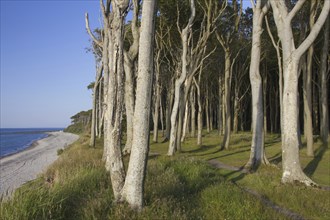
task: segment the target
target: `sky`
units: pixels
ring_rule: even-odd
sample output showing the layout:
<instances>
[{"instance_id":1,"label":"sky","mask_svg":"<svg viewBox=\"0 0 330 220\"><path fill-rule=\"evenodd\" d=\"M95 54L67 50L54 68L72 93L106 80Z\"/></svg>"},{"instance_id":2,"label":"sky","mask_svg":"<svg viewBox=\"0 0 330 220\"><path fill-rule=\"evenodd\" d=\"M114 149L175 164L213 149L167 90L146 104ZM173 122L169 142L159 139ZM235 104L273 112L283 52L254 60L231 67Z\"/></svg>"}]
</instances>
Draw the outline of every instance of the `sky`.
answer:
<instances>
[{"instance_id":1,"label":"sky","mask_svg":"<svg viewBox=\"0 0 330 220\"><path fill-rule=\"evenodd\" d=\"M99 0L0 0L1 7L0 20L0 51L0 128L67 127L71 122L70 117L81 111L90 109L92 101L92 92L87 90L87 85L94 80L95 72L95 62L92 53L86 53L86 49L90 44L89 37L85 29L84 13L88 11L91 29L101 26L99 4ZM243 0L244 7L251 4L249 0Z\"/></svg>"},{"instance_id":2,"label":"sky","mask_svg":"<svg viewBox=\"0 0 330 220\"><path fill-rule=\"evenodd\" d=\"M0 0L1 6L0 19L1 23L0 40L1 56L0 62L0 128L9 128L56 127L62 128L68 126L71 122L70 117L81 111L90 109L92 101L92 92L87 90L87 85L94 80L95 72L95 62L92 53L86 53L86 49L90 44L89 37L85 29L84 13L89 12L91 28L100 26L99 0L33 0Z\"/></svg>"}]
</instances>

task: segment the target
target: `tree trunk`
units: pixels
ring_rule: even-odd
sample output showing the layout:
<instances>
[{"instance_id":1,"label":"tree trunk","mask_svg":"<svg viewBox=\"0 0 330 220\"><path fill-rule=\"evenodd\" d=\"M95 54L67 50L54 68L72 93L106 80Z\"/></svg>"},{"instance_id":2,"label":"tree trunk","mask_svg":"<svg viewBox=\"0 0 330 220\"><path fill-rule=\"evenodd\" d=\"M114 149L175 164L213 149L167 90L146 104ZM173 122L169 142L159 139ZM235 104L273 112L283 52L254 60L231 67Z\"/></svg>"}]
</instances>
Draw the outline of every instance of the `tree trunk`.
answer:
<instances>
[{"instance_id":1,"label":"tree trunk","mask_svg":"<svg viewBox=\"0 0 330 220\"><path fill-rule=\"evenodd\" d=\"M330 19L328 14L328 17L324 26L324 44L322 49L321 58L321 68L320 72L321 82L321 96L320 100L321 104L321 125L320 129L321 133L321 138L324 146L328 146L329 124L329 115L328 94L328 85L329 79L327 78L327 74L329 71L329 65L327 68L327 60L329 48L329 28L330 24L329 19Z\"/></svg>"},{"instance_id":2,"label":"tree trunk","mask_svg":"<svg viewBox=\"0 0 330 220\"><path fill-rule=\"evenodd\" d=\"M138 63L138 74L136 96L136 103L134 115L133 132L133 140L130 160L128 168L126 181L122 192L122 196L129 204L133 209L141 210L143 206L144 180L145 180L147 160L149 148L149 123L151 104L152 78L153 78L153 48L154 34L155 12L156 1L152 0L144 0L142 10L141 33L139 54Z\"/></svg>"},{"instance_id":3,"label":"tree trunk","mask_svg":"<svg viewBox=\"0 0 330 220\"><path fill-rule=\"evenodd\" d=\"M196 125L196 113L195 104L196 106L195 99L195 88L193 85L190 92L191 112L191 137L195 137Z\"/></svg>"},{"instance_id":4,"label":"tree trunk","mask_svg":"<svg viewBox=\"0 0 330 220\"><path fill-rule=\"evenodd\" d=\"M313 65L312 67L313 61L314 48L313 43L309 48L307 54L307 67L306 71L303 71L303 89L304 111L304 133L306 141L307 149L307 156L313 157L314 156L313 145L313 135L312 112L312 86L311 88L312 83L311 79L313 70ZM316 10L316 0L312 0L311 3L310 13L310 17L309 21L311 30L313 27L315 22Z\"/></svg>"},{"instance_id":5,"label":"tree trunk","mask_svg":"<svg viewBox=\"0 0 330 220\"><path fill-rule=\"evenodd\" d=\"M182 133L181 142L184 142L186 136L188 124L188 118L189 112L188 101L186 101L185 107L184 120L183 125L183 129Z\"/></svg>"},{"instance_id":6,"label":"tree trunk","mask_svg":"<svg viewBox=\"0 0 330 220\"><path fill-rule=\"evenodd\" d=\"M252 134L251 149L250 156L249 160L245 166L246 169L252 170L256 170L262 162L264 162L265 155L264 150L264 122L263 99L263 86L262 79L260 73L261 42L262 27L262 23L265 13L268 9L266 5L264 9L261 8L261 2L262 1L258 0L256 5L253 8L253 31L252 40L251 57L251 61L249 73L252 93L252 128L251 126Z\"/></svg>"},{"instance_id":7,"label":"tree trunk","mask_svg":"<svg viewBox=\"0 0 330 220\"><path fill-rule=\"evenodd\" d=\"M200 87L199 82L200 84L200 77L198 83L194 80L196 86L197 92L198 111L198 117L197 115L198 120L198 124L197 141L197 145L200 146L202 145L202 126L203 122L202 117L202 107L201 96Z\"/></svg>"},{"instance_id":8,"label":"tree trunk","mask_svg":"<svg viewBox=\"0 0 330 220\"><path fill-rule=\"evenodd\" d=\"M266 69L264 74L263 81L263 113L264 111L263 116L263 120L264 126L263 124L264 134L267 135L267 104L266 100L267 94L267 73Z\"/></svg>"},{"instance_id":9,"label":"tree trunk","mask_svg":"<svg viewBox=\"0 0 330 220\"><path fill-rule=\"evenodd\" d=\"M207 133L210 133L210 124L209 109L209 105L208 96L205 101L206 101L205 111L206 119Z\"/></svg>"},{"instance_id":10,"label":"tree trunk","mask_svg":"<svg viewBox=\"0 0 330 220\"><path fill-rule=\"evenodd\" d=\"M330 5L330 1L325 1L322 11L317 21L311 30L308 36L300 45L296 50L293 40L292 42L293 36L291 24L292 19L302 6L304 1L299 1L289 14L284 0L271 0L270 2L272 6L274 19L278 30L278 35L282 42L283 66L284 85L283 92L283 112L282 149L282 159L283 163L282 168L283 168L282 183L293 183L296 181L303 183L309 187L316 184L304 174L301 168L299 156L299 143L298 112L298 66L301 57L315 40L329 13Z\"/></svg>"},{"instance_id":11,"label":"tree trunk","mask_svg":"<svg viewBox=\"0 0 330 220\"><path fill-rule=\"evenodd\" d=\"M97 106L98 92L98 88L100 85L100 80L102 76L103 67L102 62L98 68L97 67L97 72L93 90L93 99L92 112L91 131L91 136L89 146L94 147L95 147L95 139L97 127Z\"/></svg>"},{"instance_id":12,"label":"tree trunk","mask_svg":"<svg viewBox=\"0 0 330 220\"><path fill-rule=\"evenodd\" d=\"M187 73L187 67L188 43L189 29L191 26L195 17L195 5L194 0L190 0L191 14L187 26L182 30L181 35L182 45L183 47L181 59L181 74L179 78L175 81L175 91L174 102L171 117L171 130L169 147L167 155L172 156L175 152L177 148L176 144L179 143L180 145L180 140L178 143L177 138L181 138L176 136L179 128L177 122L178 117L179 107L181 96L181 87L183 83L186 79Z\"/></svg>"},{"instance_id":13,"label":"tree trunk","mask_svg":"<svg viewBox=\"0 0 330 220\"><path fill-rule=\"evenodd\" d=\"M223 101L222 86L222 78L223 77L219 76L219 91L217 92L219 92L218 96L219 94L219 99L218 106L219 104L218 117L218 129L219 135L220 137L223 133L223 105L222 106Z\"/></svg>"},{"instance_id":14,"label":"tree trunk","mask_svg":"<svg viewBox=\"0 0 330 220\"><path fill-rule=\"evenodd\" d=\"M133 42L129 47L128 51L124 51L124 60L125 82L125 96L126 118L126 127L127 131L126 133L127 137L125 146L123 150L123 154L130 154L132 144L133 132L133 120L135 100L134 93L134 82L135 62L138 55L139 45L139 31L138 24L139 8L139 4L137 0L133 0L134 9L133 12L133 16L131 24L131 29L133 38Z\"/></svg>"},{"instance_id":15,"label":"tree trunk","mask_svg":"<svg viewBox=\"0 0 330 220\"><path fill-rule=\"evenodd\" d=\"M133 124L134 104L134 85L133 81L134 69L134 60L132 60L127 52L125 52L124 55L124 60L125 80L125 97L126 117L126 137L126 143L123 151L123 155L130 154L132 144L133 134Z\"/></svg>"},{"instance_id":16,"label":"tree trunk","mask_svg":"<svg viewBox=\"0 0 330 220\"><path fill-rule=\"evenodd\" d=\"M111 55L112 56L110 64L111 72L109 79L108 98L108 105L106 114L107 116L107 124L108 140L105 144L107 145L108 149L106 160L106 168L110 173L111 181L115 200L119 200L121 191L125 180L125 172L122 157L121 145L122 133L122 119L124 100L124 52L123 48L124 38L123 34L124 28L124 18L122 15L123 11L128 7L128 1L126 6L117 4L117 2L112 2L113 15L112 28L112 43L113 49Z\"/></svg>"},{"instance_id":17,"label":"tree trunk","mask_svg":"<svg viewBox=\"0 0 330 220\"><path fill-rule=\"evenodd\" d=\"M156 89L155 100L154 117L154 122L153 137L153 141L157 143L158 141L158 131L159 113L160 97L160 93L159 76L159 68L157 68L158 70L156 74Z\"/></svg>"},{"instance_id":18,"label":"tree trunk","mask_svg":"<svg viewBox=\"0 0 330 220\"><path fill-rule=\"evenodd\" d=\"M231 105L230 101L231 97L231 75L230 70L231 66L230 53L228 48L226 51L225 49L225 75L224 82L225 80L224 87L224 112L225 118L224 137L221 149L229 149L230 138L231 132Z\"/></svg>"}]
</instances>

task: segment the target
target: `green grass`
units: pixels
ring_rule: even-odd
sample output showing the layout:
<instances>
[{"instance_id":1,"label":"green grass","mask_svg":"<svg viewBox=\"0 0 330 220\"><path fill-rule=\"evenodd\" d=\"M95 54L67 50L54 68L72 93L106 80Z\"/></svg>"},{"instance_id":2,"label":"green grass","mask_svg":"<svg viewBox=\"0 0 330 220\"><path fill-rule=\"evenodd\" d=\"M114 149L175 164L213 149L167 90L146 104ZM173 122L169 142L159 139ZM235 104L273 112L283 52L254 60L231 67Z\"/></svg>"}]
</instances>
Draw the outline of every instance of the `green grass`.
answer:
<instances>
[{"instance_id":1,"label":"green grass","mask_svg":"<svg viewBox=\"0 0 330 220\"><path fill-rule=\"evenodd\" d=\"M209 134L204 133L203 146L197 147L195 138L187 138L182 147L182 152L173 157L166 157L168 143L151 143L151 152L159 153L159 156L150 156L148 163L147 176L145 186L145 207L142 212L136 213L128 208L126 204L114 204L109 175L104 168L102 160L102 140L97 140L96 148L88 148L88 136L83 136L74 144L62 152L59 159L43 174L37 179L18 189L10 200L3 200L0 204L0 219L156 219L289 219L281 214L264 204L258 198L243 189L251 189L280 206L297 213L308 219L330 219L330 192L302 186L284 185L280 183L281 175L281 169L274 167L261 167L256 173L246 175L239 172L214 168L208 165L207 160L214 159L226 164L239 167L244 165L249 156L249 151L251 135L247 133L234 134L231 139L231 149L227 151L218 151L222 139L214 132ZM309 158L305 156L305 148L301 150L302 167L313 180L322 185L330 185L330 156L329 149L322 148L321 143L315 142L316 158ZM281 166L280 147L280 138L276 135L267 135L266 140L266 153L271 162Z\"/></svg>"}]
</instances>

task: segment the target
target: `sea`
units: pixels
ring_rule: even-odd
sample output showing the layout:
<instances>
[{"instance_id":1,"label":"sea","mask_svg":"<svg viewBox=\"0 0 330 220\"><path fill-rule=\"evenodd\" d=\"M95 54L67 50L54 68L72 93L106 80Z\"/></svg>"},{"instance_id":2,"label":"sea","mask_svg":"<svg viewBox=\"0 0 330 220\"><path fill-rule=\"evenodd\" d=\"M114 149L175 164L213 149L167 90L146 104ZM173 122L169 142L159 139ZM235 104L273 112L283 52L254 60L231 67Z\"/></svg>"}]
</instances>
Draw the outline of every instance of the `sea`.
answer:
<instances>
[{"instance_id":1,"label":"sea","mask_svg":"<svg viewBox=\"0 0 330 220\"><path fill-rule=\"evenodd\" d=\"M29 147L36 141L47 137L48 136L47 132L60 131L64 130L62 129L64 128L0 128L0 158L13 154L14 154L20 151L24 150Z\"/></svg>"}]
</instances>

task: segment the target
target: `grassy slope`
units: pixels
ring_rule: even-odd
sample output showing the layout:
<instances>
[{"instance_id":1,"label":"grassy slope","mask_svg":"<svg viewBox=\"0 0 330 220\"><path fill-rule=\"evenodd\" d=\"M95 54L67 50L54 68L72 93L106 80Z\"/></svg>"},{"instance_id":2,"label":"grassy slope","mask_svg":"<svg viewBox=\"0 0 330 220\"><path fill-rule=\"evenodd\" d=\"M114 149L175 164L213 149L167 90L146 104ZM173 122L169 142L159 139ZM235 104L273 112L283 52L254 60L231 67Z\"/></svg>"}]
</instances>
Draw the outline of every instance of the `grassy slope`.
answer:
<instances>
[{"instance_id":1,"label":"grassy slope","mask_svg":"<svg viewBox=\"0 0 330 220\"><path fill-rule=\"evenodd\" d=\"M156 219L285 219L287 218L265 205L258 199L242 190L231 182L235 181L240 187L252 189L279 205L298 213L309 219L330 219L330 192L317 189L310 189L303 186L280 185L281 170L274 167L261 167L259 171L253 174L245 175L238 172L212 168L204 160L215 159L230 165L240 167L247 161L249 155L250 135L246 133L234 135L231 142L231 151L218 151L221 139L215 133L205 134L202 147L195 146L196 139L188 138L183 145L183 152L172 158L164 156L150 156L148 164L148 173L146 181L145 208L141 213L135 213L129 210L125 204L115 205L112 201L112 195L109 177L104 168L102 161L102 143L98 141L96 149L88 148L88 137L83 137L76 143L62 153L60 159L53 164L40 178L24 186L16 192L12 200L1 202L0 219ZM318 142L315 145L317 156L313 159L304 156L305 150L301 150L302 165L308 175L319 184L330 185L330 154L329 149L323 150ZM266 139L266 152L270 161L280 166L281 161L279 136L269 135ZM169 143L152 143L151 152L165 155Z\"/></svg>"}]
</instances>

